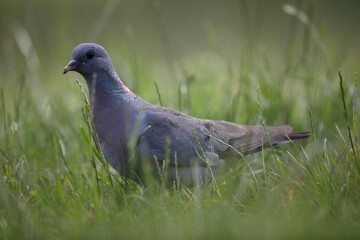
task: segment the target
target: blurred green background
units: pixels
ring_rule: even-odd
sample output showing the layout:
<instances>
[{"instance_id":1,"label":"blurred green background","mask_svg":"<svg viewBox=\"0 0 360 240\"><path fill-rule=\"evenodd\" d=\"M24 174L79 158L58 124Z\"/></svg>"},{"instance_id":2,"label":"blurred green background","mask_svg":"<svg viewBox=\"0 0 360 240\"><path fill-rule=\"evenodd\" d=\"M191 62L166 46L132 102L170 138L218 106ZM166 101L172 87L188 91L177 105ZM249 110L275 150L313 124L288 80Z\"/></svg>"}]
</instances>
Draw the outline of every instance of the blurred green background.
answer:
<instances>
[{"instance_id":1,"label":"blurred green background","mask_svg":"<svg viewBox=\"0 0 360 240\"><path fill-rule=\"evenodd\" d=\"M219 238L355 238L359 237L360 209L360 175L358 130L359 122L359 93L356 73L360 68L360 1L291 0L287 1L244 0L206 1L163 0L55 1L36 0L10 1L0 0L0 164L0 239L24 238L88 238L172 238L176 239ZM154 81L158 85L163 105L202 118L219 119L248 124L260 124L260 117L268 124L289 124L297 131L312 131L312 138L294 145L290 144L274 152L270 150L249 156L247 160L253 171L242 161L217 180L222 197L215 196L211 189L169 189L154 183L150 187L136 186L126 193L121 181L109 188L106 174L97 161L100 183L94 181L94 169L88 164L93 155L78 127L85 125L81 111L83 97L75 79L79 79L86 89L84 79L77 73L61 74L64 66L70 61L73 48L82 42L96 42L106 48L121 79L134 93L154 104L160 104ZM343 76L344 96L342 101L339 83L339 70ZM343 99L347 108L347 122L344 115ZM349 131L354 145L350 145Z\"/></svg>"},{"instance_id":2,"label":"blurred green background","mask_svg":"<svg viewBox=\"0 0 360 240\"><path fill-rule=\"evenodd\" d=\"M77 90L74 82L67 79L81 78L77 74L60 75L62 67L70 60L72 49L78 44L84 42L95 42L105 47L109 52L115 67L124 82L135 92L153 103L157 103L157 97L154 87L153 80L158 84L166 106L180 108L176 96L178 92L178 85L189 77L195 79L194 92L201 91L207 94L194 94L196 102L192 113L199 117L221 118L226 107L238 90L241 91L239 113L234 120L250 123L254 112L247 113L246 105L256 104L256 84L266 82L265 91L271 91L268 86L280 84L281 92L278 101L265 103L273 105L296 101L300 107L291 121L300 126L297 115L305 114L307 108L314 104L323 104L319 98L325 94L333 95L337 85L337 71L343 70L345 78L351 78L359 67L359 49L358 45L360 17L358 13L360 5L357 1L163 1L113 1L104 2L96 1L65 1L48 3L47 1L1 1L1 48L3 56L0 60L1 68L1 79L3 88L16 86L15 78L25 72L34 94L47 101L59 100L58 104L69 104L76 110L77 100L72 91ZM310 81L315 81L320 88L306 89L307 82L300 78L306 78ZM294 7L301 13L291 14L284 9ZM225 94L215 90L220 87L229 91ZM301 14L307 14L305 21L301 19ZM284 113L283 118L288 118L290 113ZM307 91L303 93L296 95L297 91ZM273 115L281 115L281 110ZM276 124L283 123L281 118ZM269 112L276 111L269 107Z\"/></svg>"}]
</instances>

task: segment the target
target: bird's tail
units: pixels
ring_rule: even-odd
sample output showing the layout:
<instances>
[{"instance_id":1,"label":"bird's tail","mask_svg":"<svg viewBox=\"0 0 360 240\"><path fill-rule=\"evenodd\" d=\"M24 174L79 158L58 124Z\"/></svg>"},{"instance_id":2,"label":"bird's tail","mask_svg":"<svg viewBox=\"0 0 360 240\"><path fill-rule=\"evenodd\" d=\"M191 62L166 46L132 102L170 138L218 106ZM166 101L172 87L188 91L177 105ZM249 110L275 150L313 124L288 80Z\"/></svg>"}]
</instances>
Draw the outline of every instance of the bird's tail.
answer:
<instances>
[{"instance_id":1,"label":"bird's tail","mask_svg":"<svg viewBox=\"0 0 360 240\"><path fill-rule=\"evenodd\" d=\"M272 144L278 144L283 143L294 142L302 139L309 138L307 137L311 136L311 132L290 132L292 133L285 134L280 136L273 141Z\"/></svg>"},{"instance_id":2,"label":"bird's tail","mask_svg":"<svg viewBox=\"0 0 360 240\"><path fill-rule=\"evenodd\" d=\"M226 142L232 146L228 148L224 151L230 154L234 153L234 149L235 149L243 154L248 154L259 151L264 147L268 147L272 145L276 145L284 143L294 142L308 137L312 134L309 132L292 132L292 128L286 125L276 126L266 126L265 129L261 126L257 126L243 125L231 123L223 121L217 121L216 126L215 137L222 139L226 139ZM222 145L219 145L218 148L221 149Z\"/></svg>"}]
</instances>

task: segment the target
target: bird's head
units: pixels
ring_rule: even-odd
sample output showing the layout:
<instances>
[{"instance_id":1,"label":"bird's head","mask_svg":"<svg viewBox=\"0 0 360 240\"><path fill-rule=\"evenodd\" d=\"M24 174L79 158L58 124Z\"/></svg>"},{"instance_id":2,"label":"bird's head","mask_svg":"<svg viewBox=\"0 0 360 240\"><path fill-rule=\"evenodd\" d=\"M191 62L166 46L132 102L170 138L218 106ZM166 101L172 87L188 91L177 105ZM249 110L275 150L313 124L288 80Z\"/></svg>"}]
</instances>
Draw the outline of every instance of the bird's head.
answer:
<instances>
[{"instance_id":1,"label":"bird's head","mask_svg":"<svg viewBox=\"0 0 360 240\"><path fill-rule=\"evenodd\" d=\"M98 74L104 72L109 72L113 70L113 66L110 58L108 54L105 49L101 46L93 43L82 43L75 47L72 54L72 60L65 66L63 70L63 75L70 71L75 71L79 73L86 79L93 76L94 74Z\"/></svg>"}]
</instances>

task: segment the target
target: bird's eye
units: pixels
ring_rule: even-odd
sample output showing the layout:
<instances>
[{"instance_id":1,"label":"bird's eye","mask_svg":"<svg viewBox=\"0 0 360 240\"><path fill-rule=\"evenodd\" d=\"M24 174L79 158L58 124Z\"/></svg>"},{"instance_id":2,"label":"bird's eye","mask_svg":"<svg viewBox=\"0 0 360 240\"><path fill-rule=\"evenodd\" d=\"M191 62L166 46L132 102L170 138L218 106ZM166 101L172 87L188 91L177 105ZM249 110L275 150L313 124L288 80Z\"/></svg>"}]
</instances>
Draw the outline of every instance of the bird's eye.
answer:
<instances>
[{"instance_id":1,"label":"bird's eye","mask_svg":"<svg viewBox=\"0 0 360 240\"><path fill-rule=\"evenodd\" d=\"M88 59L92 59L94 57L95 53L92 51L88 51L90 52L87 52L86 56Z\"/></svg>"}]
</instances>

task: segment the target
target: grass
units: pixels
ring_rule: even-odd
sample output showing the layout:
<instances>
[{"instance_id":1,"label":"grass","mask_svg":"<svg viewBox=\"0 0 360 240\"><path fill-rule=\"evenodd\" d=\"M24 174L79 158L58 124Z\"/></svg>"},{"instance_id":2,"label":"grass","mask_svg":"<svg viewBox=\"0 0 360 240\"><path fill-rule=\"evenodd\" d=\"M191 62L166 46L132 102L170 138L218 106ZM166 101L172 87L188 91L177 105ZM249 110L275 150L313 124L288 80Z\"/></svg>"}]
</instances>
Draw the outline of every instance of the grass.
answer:
<instances>
[{"instance_id":1,"label":"grass","mask_svg":"<svg viewBox=\"0 0 360 240\"><path fill-rule=\"evenodd\" d=\"M96 20L97 32L89 34L107 48L122 79L136 93L152 103L176 109L201 118L229 120L240 123L266 125L287 123L300 131L312 130L312 137L307 140L246 156L233 166L217 176L215 181L200 188L189 188L180 185L166 186L164 179L166 160L159 166L159 180L145 172L143 185L139 185L116 172L105 161L91 122L90 105L74 80L81 77L76 73L61 77L61 69L69 60L75 41L63 36L72 32L81 42L80 33L87 37L85 30L80 30L71 24L73 13L67 13L71 20L59 16L56 5L48 5L44 18L51 12L54 16L41 32L36 26L40 18L35 16L33 27L19 24L10 25L0 44L4 56L0 61L1 74L0 89L0 211L0 239L87 239L110 238L152 239L287 238L359 238L360 226L359 113L359 85L356 73L360 66L353 62L359 49L358 45L349 45L350 51L332 45L340 34L322 29L321 23L313 22L304 25L298 18L302 8L311 22L319 9L304 1L297 1L295 14L280 13L290 24L284 42L259 46L272 40L272 35L260 42L261 29L267 29L267 14L252 22L254 5L246 1L240 1L240 7L246 19L238 25L248 36L230 44L233 51L228 55L220 25L206 23L205 51L187 54L176 51L173 36L168 33L171 9L165 2L159 1L148 9L157 13L153 26L161 32L161 41L165 42L165 52L156 46L157 42L150 36L151 44L147 47L134 39L142 32L132 20L125 27L128 40L122 38L113 26L100 29L108 19L101 19L104 13ZM264 13L266 8L262 1L257 1L255 13ZM119 11L126 11L113 1L104 6L104 12L111 6L118 6ZM131 147L135 151L138 140L135 136ZM71 31L57 23L61 18ZM51 37L50 43L41 37L45 33ZM59 38L59 46L47 45ZM139 24L147 24L147 14ZM128 5L131 12L138 8ZM121 44L113 41L115 35ZM83 13L84 21L90 17ZM206 163L206 156L199 151ZM35 1L34 9L40 9ZM112 16L112 21L121 20ZM90 14L95 7L89 7ZM145 2L138 5L148 6Z\"/></svg>"}]
</instances>

